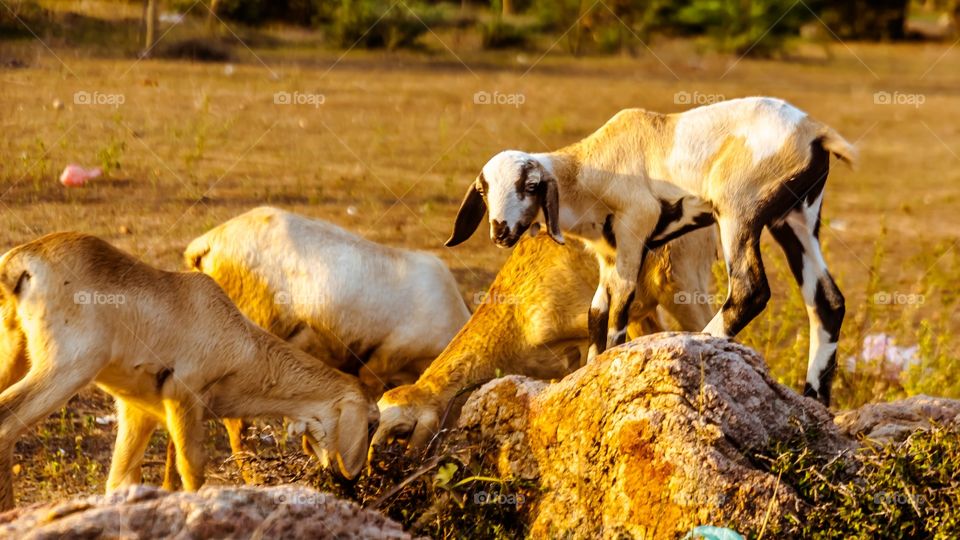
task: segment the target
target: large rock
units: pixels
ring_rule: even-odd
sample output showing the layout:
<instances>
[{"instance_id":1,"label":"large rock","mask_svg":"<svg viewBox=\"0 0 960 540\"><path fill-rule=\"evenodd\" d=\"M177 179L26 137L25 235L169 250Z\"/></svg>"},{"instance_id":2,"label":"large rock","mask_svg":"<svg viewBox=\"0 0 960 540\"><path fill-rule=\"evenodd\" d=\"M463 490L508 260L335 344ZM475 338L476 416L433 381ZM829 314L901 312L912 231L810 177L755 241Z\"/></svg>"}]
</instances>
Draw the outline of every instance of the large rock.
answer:
<instances>
[{"instance_id":1,"label":"large rock","mask_svg":"<svg viewBox=\"0 0 960 540\"><path fill-rule=\"evenodd\" d=\"M960 415L960 400L919 395L893 402L868 404L856 409L839 414L835 420L841 431L851 437L866 438L881 442L901 440L917 430L930 428L932 424L945 424L954 422Z\"/></svg>"},{"instance_id":2,"label":"large rock","mask_svg":"<svg viewBox=\"0 0 960 540\"><path fill-rule=\"evenodd\" d=\"M751 456L769 449L775 441L795 440L800 428L819 431L815 451L832 454L851 448L854 443L840 435L828 411L816 401L802 397L772 379L763 360L754 351L732 342L698 334L658 334L639 339L605 353L594 362L552 385L517 376L498 379L478 390L465 405L460 419L461 437L480 440L478 447L498 449L480 456L503 475L533 480L543 489L531 512L534 537L610 537L624 532L636 537L672 537L700 524L728 525L742 531L759 530L768 512L773 523L803 506L793 489L759 467Z\"/></svg>"},{"instance_id":3,"label":"large rock","mask_svg":"<svg viewBox=\"0 0 960 540\"><path fill-rule=\"evenodd\" d=\"M0 537L32 539L163 538L282 538L299 539L328 538L409 538L398 524L376 512L363 509L357 505L305 487L285 486L264 488L244 487L205 487L196 493L168 492L150 486L134 486L107 496L93 496L62 503L32 505L0 515Z\"/></svg>"}]
</instances>

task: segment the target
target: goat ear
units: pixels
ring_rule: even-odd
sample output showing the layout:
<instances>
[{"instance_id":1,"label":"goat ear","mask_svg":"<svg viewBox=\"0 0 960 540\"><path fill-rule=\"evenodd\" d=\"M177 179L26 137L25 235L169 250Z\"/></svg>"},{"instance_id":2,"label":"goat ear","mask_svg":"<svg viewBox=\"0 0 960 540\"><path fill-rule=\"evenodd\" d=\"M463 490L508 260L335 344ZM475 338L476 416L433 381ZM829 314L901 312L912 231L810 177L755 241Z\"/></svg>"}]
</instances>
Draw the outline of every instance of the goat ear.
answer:
<instances>
[{"instance_id":1,"label":"goat ear","mask_svg":"<svg viewBox=\"0 0 960 540\"><path fill-rule=\"evenodd\" d=\"M448 247L453 247L467 240L475 231L479 225L486 211L486 205L481 194L474 183L467 192L462 202L455 221L454 230L451 236L444 244Z\"/></svg>"},{"instance_id":2,"label":"goat ear","mask_svg":"<svg viewBox=\"0 0 960 540\"><path fill-rule=\"evenodd\" d=\"M541 200L542 211L546 222L547 231L551 238L557 243L561 245L565 244L564 239L559 223L559 190L556 178L544 170L542 176L541 184L543 188Z\"/></svg>"},{"instance_id":3,"label":"goat ear","mask_svg":"<svg viewBox=\"0 0 960 540\"><path fill-rule=\"evenodd\" d=\"M369 407L364 403L345 403L341 409L337 425L336 459L341 475L350 480L357 477L365 465L368 451L368 425Z\"/></svg>"}]
</instances>

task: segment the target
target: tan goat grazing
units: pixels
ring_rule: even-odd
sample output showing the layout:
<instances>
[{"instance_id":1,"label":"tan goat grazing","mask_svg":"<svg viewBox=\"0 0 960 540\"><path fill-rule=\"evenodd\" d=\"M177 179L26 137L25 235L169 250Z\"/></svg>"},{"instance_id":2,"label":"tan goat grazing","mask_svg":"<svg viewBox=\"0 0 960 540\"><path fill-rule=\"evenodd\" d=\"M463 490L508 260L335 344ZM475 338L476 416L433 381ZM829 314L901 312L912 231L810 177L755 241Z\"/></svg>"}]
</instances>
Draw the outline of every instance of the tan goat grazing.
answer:
<instances>
[{"instance_id":1,"label":"tan goat grazing","mask_svg":"<svg viewBox=\"0 0 960 540\"><path fill-rule=\"evenodd\" d=\"M0 259L0 291L4 311L5 343L23 346L30 361L27 374L0 393L0 508L11 508L14 502L11 469L12 453L16 438L92 381L117 399L118 433L107 484L107 492L141 481L141 465L147 442L158 425L165 426L176 446L176 465L185 489L197 490L204 481L204 418L216 417L248 418L284 416L304 427L312 448L325 465L331 465L345 477L353 477L362 469L368 442L368 429L375 425L379 414L356 378L339 372L260 328L244 317L210 277L199 273L164 272L140 262L96 237L74 233L55 233L12 249ZM18 357L23 351L7 350L8 355ZM20 331L22 340L8 335Z\"/></svg>"},{"instance_id":2,"label":"tan goat grazing","mask_svg":"<svg viewBox=\"0 0 960 540\"><path fill-rule=\"evenodd\" d=\"M415 383L387 391L380 400L381 423L373 439L373 446L395 439L405 439L410 449L423 448L440 428L445 409L458 392L471 385L502 374L520 374L544 379L561 377L580 367L585 359L588 345L587 313L598 277L598 266L595 255L580 240L569 238L565 246L556 244L543 232L536 237L522 239L497 275L483 303L440 356L434 361ZM630 319L635 323L643 322L643 332L663 330L656 312L658 306L671 315L682 330L699 329L710 320L714 308L703 300L709 297L711 262L716 259L717 247L713 230L700 230L654 250L640 278L636 299L631 308ZM460 413L454 409L448 419L448 425L456 420ZM640 329L631 324L630 333L636 335Z\"/></svg>"}]
</instances>

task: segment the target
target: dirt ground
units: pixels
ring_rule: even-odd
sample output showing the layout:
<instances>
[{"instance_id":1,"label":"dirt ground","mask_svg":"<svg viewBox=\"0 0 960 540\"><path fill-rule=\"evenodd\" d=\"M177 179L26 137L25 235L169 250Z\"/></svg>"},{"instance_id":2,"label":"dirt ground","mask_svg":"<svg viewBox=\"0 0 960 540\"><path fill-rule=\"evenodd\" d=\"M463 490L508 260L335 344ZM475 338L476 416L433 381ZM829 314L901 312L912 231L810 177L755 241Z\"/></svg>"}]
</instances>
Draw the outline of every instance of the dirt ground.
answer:
<instances>
[{"instance_id":1,"label":"dirt ground","mask_svg":"<svg viewBox=\"0 0 960 540\"><path fill-rule=\"evenodd\" d=\"M863 335L884 331L905 345L916 343L922 323L936 330L935 354L952 363L957 354L958 240L960 236L960 49L943 42L893 45L842 44L801 46L789 61L761 61L700 53L693 43L663 42L639 57L570 58L561 54L455 53L438 46L433 53L379 53L236 47L234 61L210 63L108 57L26 41L0 43L0 123L0 250L54 231L75 230L96 234L162 269L182 269L181 252L190 240L216 224L256 206L269 204L334 222L377 242L434 252L452 268L468 303L485 289L508 254L479 234L458 249L443 248L464 190L490 156L504 148L545 151L579 140L623 107L641 107L670 113L713 100L755 95L780 96L835 128L861 149L861 167L853 172L837 164L827 185L823 234L829 263L847 298L848 316L840 357L856 356ZM102 490L115 431L109 398L89 389L17 445L19 503L39 501ZM782 382L800 388L805 365L806 318L780 252L765 242L764 251L774 293L770 307L741 339L761 350ZM844 373L837 396L841 406L885 396L888 387L859 382L855 373ZM211 482L235 482L222 429L211 423ZM56 181L61 169L70 162L107 168L107 176L84 188L66 189ZM165 438L158 433L148 455L146 481L157 482L162 472ZM891 302L876 302L877 293L890 294ZM263 447L275 447L265 434Z\"/></svg>"}]
</instances>

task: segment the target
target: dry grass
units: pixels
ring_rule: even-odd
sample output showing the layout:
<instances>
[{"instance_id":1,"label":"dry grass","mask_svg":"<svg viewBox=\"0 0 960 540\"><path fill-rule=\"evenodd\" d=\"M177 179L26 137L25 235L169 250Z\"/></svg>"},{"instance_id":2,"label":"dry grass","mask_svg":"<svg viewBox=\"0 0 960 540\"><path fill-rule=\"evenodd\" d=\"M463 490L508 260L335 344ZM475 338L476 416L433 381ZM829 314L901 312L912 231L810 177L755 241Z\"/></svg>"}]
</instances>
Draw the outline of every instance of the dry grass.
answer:
<instances>
[{"instance_id":1,"label":"dry grass","mask_svg":"<svg viewBox=\"0 0 960 540\"><path fill-rule=\"evenodd\" d=\"M927 353L945 382L932 389L956 394L950 375L958 351L957 279L960 182L960 51L945 44L839 45L802 47L794 62L763 62L700 54L687 42L667 42L654 46L657 57L573 59L557 55L457 52L467 65L438 45L442 37L428 36L432 52L395 54L351 52L345 56L313 47L233 48L235 64L106 58L53 42L51 51L36 42L1 42L0 60L20 59L27 67L0 71L3 137L0 141L0 243L2 250L52 231L79 230L96 234L162 268L180 268L180 252L195 235L258 204L271 204L338 223L373 240L434 252L452 267L468 300L487 286L506 256L480 234L459 249L442 248L463 191L488 157L505 147L537 151L555 148L585 136L621 108L637 106L666 112L688 108L675 102L675 94L738 96L770 94L784 98L834 127L860 147L863 165L856 173L837 167L828 184L823 235L829 262L848 300L848 321L841 347L841 359L856 354L864 334L890 332L903 344L919 343L921 322L929 326ZM70 492L101 490L109 455L111 427L96 427L72 406L80 431L59 430L59 414L17 446L25 470L18 484L22 501L53 499ZM742 339L763 352L781 381L799 388L806 367L806 318L780 252L771 245L763 246L775 298ZM42 472L53 451L77 436L93 439L72 482L53 481ZM848 406L901 391L873 376L846 374L836 394L840 405ZM65 190L55 180L63 166L71 162L112 167L109 178L82 189ZM873 94L878 90L923 94L923 106L876 105ZM522 106L474 104L477 91L523 94ZM124 103L118 107L74 104L75 92L123 95ZM872 301L876 292L924 294L922 303L881 306ZM276 92L324 95L321 106L274 104ZM102 395L85 396L96 415L110 409ZM157 441L148 460L162 461L162 440ZM43 430L63 435L47 445ZM922 390L922 378L914 377L911 388Z\"/></svg>"}]
</instances>

